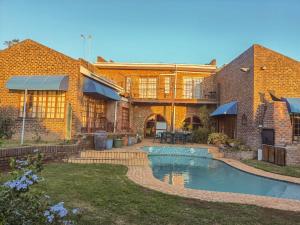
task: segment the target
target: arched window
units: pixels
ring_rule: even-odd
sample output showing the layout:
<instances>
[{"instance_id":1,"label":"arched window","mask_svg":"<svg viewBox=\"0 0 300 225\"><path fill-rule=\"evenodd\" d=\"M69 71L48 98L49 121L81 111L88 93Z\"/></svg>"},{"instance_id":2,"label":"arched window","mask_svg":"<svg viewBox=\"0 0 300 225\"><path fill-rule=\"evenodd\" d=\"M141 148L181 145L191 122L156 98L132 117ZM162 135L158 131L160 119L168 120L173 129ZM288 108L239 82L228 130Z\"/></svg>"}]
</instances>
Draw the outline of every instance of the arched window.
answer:
<instances>
[{"instance_id":1,"label":"arched window","mask_svg":"<svg viewBox=\"0 0 300 225\"><path fill-rule=\"evenodd\" d=\"M183 122L183 129L186 130L195 130L202 126L200 118L197 116L193 116L191 117L187 117Z\"/></svg>"}]
</instances>

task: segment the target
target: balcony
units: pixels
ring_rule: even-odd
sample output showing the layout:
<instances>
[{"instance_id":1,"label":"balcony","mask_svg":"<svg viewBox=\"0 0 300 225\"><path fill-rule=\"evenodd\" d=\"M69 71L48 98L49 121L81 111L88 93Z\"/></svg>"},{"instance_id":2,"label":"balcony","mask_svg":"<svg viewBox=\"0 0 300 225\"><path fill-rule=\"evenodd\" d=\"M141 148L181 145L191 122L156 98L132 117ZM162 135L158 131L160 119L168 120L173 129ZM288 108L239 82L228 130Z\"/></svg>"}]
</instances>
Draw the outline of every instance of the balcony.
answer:
<instances>
[{"instance_id":1,"label":"balcony","mask_svg":"<svg viewBox=\"0 0 300 225\"><path fill-rule=\"evenodd\" d=\"M190 99L182 94L176 94L176 98L174 100L171 93L164 93L158 92L157 94L141 95L144 97L140 97L140 96L139 92L130 94L130 98L133 103L147 103L151 104L155 103L160 104L172 104L173 101L176 104L217 104L217 101L216 92L211 91L206 94L200 95L199 96L201 97L195 98L191 97Z\"/></svg>"}]
</instances>

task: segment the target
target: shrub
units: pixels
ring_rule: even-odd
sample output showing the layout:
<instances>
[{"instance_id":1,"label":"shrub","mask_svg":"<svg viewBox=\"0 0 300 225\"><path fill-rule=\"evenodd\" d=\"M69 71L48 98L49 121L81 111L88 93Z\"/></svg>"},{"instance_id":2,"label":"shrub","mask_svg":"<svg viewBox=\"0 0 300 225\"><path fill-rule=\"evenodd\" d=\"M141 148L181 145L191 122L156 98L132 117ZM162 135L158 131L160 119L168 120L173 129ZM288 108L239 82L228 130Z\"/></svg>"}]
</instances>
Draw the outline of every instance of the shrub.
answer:
<instances>
[{"instance_id":1,"label":"shrub","mask_svg":"<svg viewBox=\"0 0 300 225\"><path fill-rule=\"evenodd\" d=\"M210 134L209 134L208 138L208 142L209 144L213 144L217 145L224 144L222 145L226 144L229 138L226 134L220 133L212 133Z\"/></svg>"},{"instance_id":2,"label":"shrub","mask_svg":"<svg viewBox=\"0 0 300 225\"><path fill-rule=\"evenodd\" d=\"M230 147L235 147L240 145L243 144L242 141L241 141L237 139L229 139L228 138L227 143Z\"/></svg>"},{"instance_id":3,"label":"shrub","mask_svg":"<svg viewBox=\"0 0 300 225\"><path fill-rule=\"evenodd\" d=\"M14 120L12 118L5 116L1 115L0 120L0 138L8 138L8 139L12 137L13 133Z\"/></svg>"},{"instance_id":4,"label":"shrub","mask_svg":"<svg viewBox=\"0 0 300 225\"><path fill-rule=\"evenodd\" d=\"M227 143L229 147L226 149L229 151L251 151L251 148L243 143L243 141L236 139L229 139L228 138Z\"/></svg>"},{"instance_id":5,"label":"shrub","mask_svg":"<svg viewBox=\"0 0 300 225\"><path fill-rule=\"evenodd\" d=\"M193 131L192 136L192 138L193 142L197 143L206 144L208 140L208 137L210 132L208 128L198 128L198 129Z\"/></svg>"},{"instance_id":6,"label":"shrub","mask_svg":"<svg viewBox=\"0 0 300 225\"><path fill-rule=\"evenodd\" d=\"M49 196L45 195L44 193L37 190L32 190L31 186L40 182L44 179L38 175L43 168L42 165L42 156L38 152L36 156L30 157L26 160L11 160L10 166L13 170L10 174L12 179L0 185L0 224L7 225L13 224L16 225L38 225L47 224L64 225L66 224L71 225L75 224L74 220L79 216L78 209L74 209L71 211L65 208L63 202L53 205Z\"/></svg>"}]
</instances>

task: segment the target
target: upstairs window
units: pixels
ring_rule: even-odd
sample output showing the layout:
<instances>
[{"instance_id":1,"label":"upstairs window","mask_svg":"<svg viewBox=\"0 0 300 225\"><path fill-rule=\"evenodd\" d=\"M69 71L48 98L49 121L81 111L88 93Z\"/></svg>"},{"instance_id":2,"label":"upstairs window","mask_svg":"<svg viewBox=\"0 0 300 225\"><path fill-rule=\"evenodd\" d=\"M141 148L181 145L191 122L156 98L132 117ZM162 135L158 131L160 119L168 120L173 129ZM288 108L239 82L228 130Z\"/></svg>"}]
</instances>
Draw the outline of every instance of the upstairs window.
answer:
<instances>
[{"instance_id":1,"label":"upstairs window","mask_svg":"<svg viewBox=\"0 0 300 225\"><path fill-rule=\"evenodd\" d=\"M142 98L156 98L157 94L157 78L140 78L139 81L139 97Z\"/></svg>"},{"instance_id":2,"label":"upstairs window","mask_svg":"<svg viewBox=\"0 0 300 225\"><path fill-rule=\"evenodd\" d=\"M183 79L183 98L187 99L191 99L194 98L198 99L202 98L202 84L203 78L197 78L187 77Z\"/></svg>"},{"instance_id":3,"label":"upstairs window","mask_svg":"<svg viewBox=\"0 0 300 225\"><path fill-rule=\"evenodd\" d=\"M164 82L164 90L165 94L170 94L170 79L171 81L170 77L165 77Z\"/></svg>"},{"instance_id":4,"label":"upstairs window","mask_svg":"<svg viewBox=\"0 0 300 225\"><path fill-rule=\"evenodd\" d=\"M131 89L131 81L132 83L131 77L126 77L126 85L125 89L127 90L124 90L128 93L130 93Z\"/></svg>"},{"instance_id":5,"label":"upstairs window","mask_svg":"<svg viewBox=\"0 0 300 225\"><path fill-rule=\"evenodd\" d=\"M28 91L26 102L26 117L31 118L64 118L65 112L65 92L57 91ZM23 118L24 110L24 94L22 94L20 99L19 110L19 116Z\"/></svg>"}]
</instances>

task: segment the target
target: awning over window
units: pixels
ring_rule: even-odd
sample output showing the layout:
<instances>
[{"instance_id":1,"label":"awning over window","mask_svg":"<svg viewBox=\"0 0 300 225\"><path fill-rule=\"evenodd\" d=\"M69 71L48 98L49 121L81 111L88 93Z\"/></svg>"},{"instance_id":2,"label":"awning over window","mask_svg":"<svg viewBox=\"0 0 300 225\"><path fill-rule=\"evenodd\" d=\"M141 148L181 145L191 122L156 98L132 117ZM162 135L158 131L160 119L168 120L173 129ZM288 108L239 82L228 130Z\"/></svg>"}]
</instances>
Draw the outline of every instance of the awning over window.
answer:
<instances>
[{"instance_id":1,"label":"awning over window","mask_svg":"<svg viewBox=\"0 0 300 225\"><path fill-rule=\"evenodd\" d=\"M230 102L219 106L214 112L209 115L211 116L216 116L233 115L237 115L237 101L232 101L234 102Z\"/></svg>"},{"instance_id":2,"label":"awning over window","mask_svg":"<svg viewBox=\"0 0 300 225\"><path fill-rule=\"evenodd\" d=\"M300 98L283 98L283 100L287 103L288 109L290 113L300 113Z\"/></svg>"},{"instance_id":3,"label":"awning over window","mask_svg":"<svg viewBox=\"0 0 300 225\"><path fill-rule=\"evenodd\" d=\"M6 87L11 90L57 90L66 91L68 90L68 86L69 80L68 76L58 75L49 75L45 76L39 75L29 75L23 76L14 76L10 78L6 84Z\"/></svg>"},{"instance_id":4,"label":"awning over window","mask_svg":"<svg viewBox=\"0 0 300 225\"><path fill-rule=\"evenodd\" d=\"M120 99L120 97L118 93L113 89L104 85L97 81L87 77L85 77L84 83L83 92L87 94L96 94L101 95L101 96L112 100L119 101Z\"/></svg>"}]
</instances>

